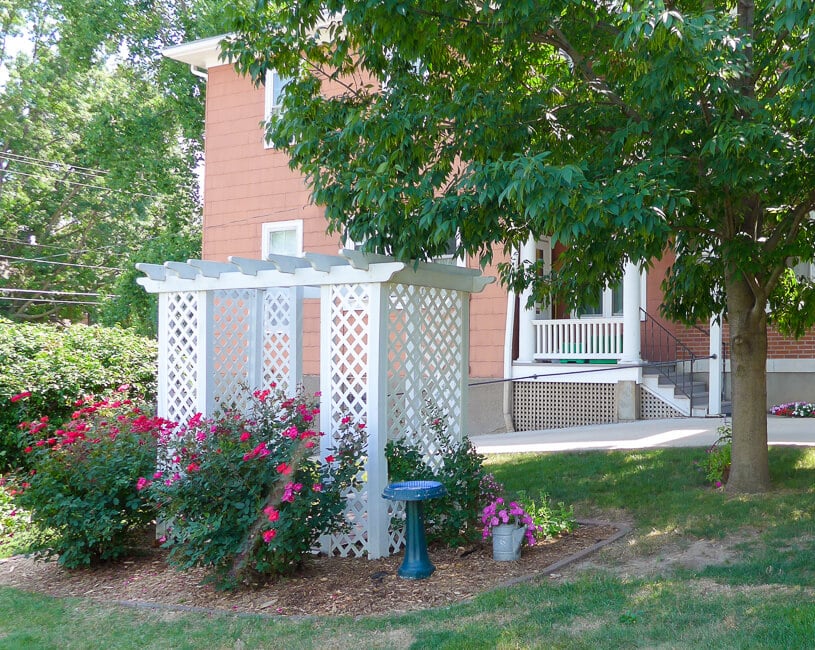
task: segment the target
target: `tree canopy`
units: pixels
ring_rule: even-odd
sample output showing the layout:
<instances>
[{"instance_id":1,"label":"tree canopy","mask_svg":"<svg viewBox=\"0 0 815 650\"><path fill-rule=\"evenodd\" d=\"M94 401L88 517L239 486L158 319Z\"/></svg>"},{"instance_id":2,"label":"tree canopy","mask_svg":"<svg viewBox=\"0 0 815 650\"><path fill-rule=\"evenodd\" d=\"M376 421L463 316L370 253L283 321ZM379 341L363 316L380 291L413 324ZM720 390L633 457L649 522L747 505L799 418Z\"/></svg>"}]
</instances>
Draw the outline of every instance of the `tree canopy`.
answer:
<instances>
[{"instance_id":1,"label":"tree canopy","mask_svg":"<svg viewBox=\"0 0 815 650\"><path fill-rule=\"evenodd\" d=\"M86 2L66 1L9 0L0 6L0 188L0 314L20 321L97 319L98 305L114 294L116 278L138 260L133 256L145 242L166 240L165 233L187 233L190 255L201 248L190 235L200 236L200 200L195 169L202 157L204 84L193 79L183 66L161 59L162 47L218 30L210 18L210 2L179 3L102 0L90 12Z\"/></svg>"},{"instance_id":2,"label":"tree canopy","mask_svg":"<svg viewBox=\"0 0 815 650\"><path fill-rule=\"evenodd\" d=\"M723 312L731 330L734 448L729 490L760 490L769 487L765 421L767 314L788 331L801 334L813 321L812 285L791 275L791 263L813 259L815 194L815 20L812 3L801 0L639 2L551 1L350 0L259 2L232 13L234 34L226 54L260 84L267 68L292 77L285 94L283 114L268 126L272 139L308 177L316 202L325 205L330 228L374 250L412 259L436 255L458 234L459 250L489 261L496 250L518 245L530 236L549 236L567 246L558 270L543 278L534 266L501 265L503 281L517 289L532 284L536 301L560 297L574 305L620 277L626 259L646 266L669 250L677 255L664 284L664 314L688 324Z\"/></svg>"}]
</instances>

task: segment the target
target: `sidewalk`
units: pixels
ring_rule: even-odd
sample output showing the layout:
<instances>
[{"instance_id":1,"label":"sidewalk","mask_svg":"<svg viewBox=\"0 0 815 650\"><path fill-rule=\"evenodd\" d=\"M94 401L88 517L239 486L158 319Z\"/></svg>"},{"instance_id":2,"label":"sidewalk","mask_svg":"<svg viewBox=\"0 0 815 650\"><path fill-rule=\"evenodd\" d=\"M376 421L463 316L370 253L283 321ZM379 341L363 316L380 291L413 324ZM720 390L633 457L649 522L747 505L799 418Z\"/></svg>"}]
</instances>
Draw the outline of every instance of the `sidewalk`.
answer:
<instances>
[{"instance_id":1,"label":"sidewalk","mask_svg":"<svg viewBox=\"0 0 815 650\"><path fill-rule=\"evenodd\" d=\"M719 437L716 430L725 420L721 418L675 418L659 420L643 420L625 423L573 427L569 428L494 434L475 435L470 438L479 452L485 454L602 449L634 449L685 446L707 447ZM815 418L791 418L768 416L768 438L770 444L788 445L815 446Z\"/></svg>"}]
</instances>

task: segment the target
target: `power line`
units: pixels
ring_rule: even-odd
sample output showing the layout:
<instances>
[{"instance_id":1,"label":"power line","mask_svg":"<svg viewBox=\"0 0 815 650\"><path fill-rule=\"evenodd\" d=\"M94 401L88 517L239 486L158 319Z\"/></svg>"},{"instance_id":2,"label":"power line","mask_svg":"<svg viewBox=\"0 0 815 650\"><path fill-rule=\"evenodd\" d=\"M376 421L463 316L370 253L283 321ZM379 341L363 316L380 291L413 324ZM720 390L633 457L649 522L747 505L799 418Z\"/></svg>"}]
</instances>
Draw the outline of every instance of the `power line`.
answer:
<instances>
[{"instance_id":1,"label":"power line","mask_svg":"<svg viewBox=\"0 0 815 650\"><path fill-rule=\"evenodd\" d=\"M101 305L101 302L81 301L47 299L25 298L20 298L0 296L0 300L18 301L30 303L60 304L90 305Z\"/></svg>"},{"instance_id":2,"label":"power line","mask_svg":"<svg viewBox=\"0 0 815 650\"><path fill-rule=\"evenodd\" d=\"M244 223L256 221L257 217L245 217L226 222L204 226L203 229L208 230L216 228L220 228L240 223ZM304 210L306 206L301 207L293 207L280 210L275 210L273 214L276 215L284 214L292 212Z\"/></svg>"},{"instance_id":3,"label":"power line","mask_svg":"<svg viewBox=\"0 0 815 650\"><path fill-rule=\"evenodd\" d=\"M65 295L77 295L81 296L104 297L112 298L119 297L115 294L105 294L89 292L66 291L44 290L23 289L0 287L0 292L8 292L29 293L42 294Z\"/></svg>"},{"instance_id":4,"label":"power line","mask_svg":"<svg viewBox=\"0 0 815 650\"><path fill-rule=\"evenodd\" d=\"M0 254L0 258L12 260L63 266L86 268L101 270L106 270L125 271L125 269L117 267L112 267L97 265L99 266L61 262L57 262L36 258L27 258Z\"/></svg>"},{"instance_id":5,"label":"power line","mask_svg":"<svg viewBox=\"0 0 815 650\"><path fill-rule=\"evenodd\" d=\"M65 179L60 179L23 172L16 170L12 170L10 174L29 177L56 183L62 183L75 186L93 189L105 192L112 192L129 196L138 196L155 199L160 199L160 196L138 192L129 192L85 183L81 183Z\"/></svg>"},{"instance_id":6,"label":"power line","mask_svg":"<svg viewBox=\"0 0 815 650\"><path fill-rule=\"evenodd\" d=\"M93 178L99 178L109 173L103 170L94 170L61 162L43 160L8 152L0 153L0 158L19 163L49 169L58 169L68 171L72 173Z\"/></svg>"},{"instance_id":7,"label":"power line","mask_svg":"<svg viewBox=\"0 0 815 650\"><path fill-rule=\"evenodd\" d=\"M80 170L96 176L103 176L109 173L107 169L95 169L92 167L84 167L81 165L72 165L68 163L61 162L54 160L46 160L43 158L37 158L23 154L6 151L0 154L0 158L18 158L22 162L29 161L43 165L53 165L67 167L70 169Z\"/></svg>"},{"instance_id":8,"label":"power line","mask_svg":"<svg viewBox=\"0 0 815 650\"><path fill-rule=\"evenodd\" d=\"M113 244L97 248L91 248L68 250L58 255L75 254L80 254L88 252L99 252L117 248L120 250L130 250L130 247L119 244ZM51 248L64 249L66 246L54 244L41 244L6 238L0 237L0 241L20 245L42 248ZM154 240L157 236L140 239L139 242L141 243ZM55 257L55 254L50 257Z\"/></svg>"}]
</instances>

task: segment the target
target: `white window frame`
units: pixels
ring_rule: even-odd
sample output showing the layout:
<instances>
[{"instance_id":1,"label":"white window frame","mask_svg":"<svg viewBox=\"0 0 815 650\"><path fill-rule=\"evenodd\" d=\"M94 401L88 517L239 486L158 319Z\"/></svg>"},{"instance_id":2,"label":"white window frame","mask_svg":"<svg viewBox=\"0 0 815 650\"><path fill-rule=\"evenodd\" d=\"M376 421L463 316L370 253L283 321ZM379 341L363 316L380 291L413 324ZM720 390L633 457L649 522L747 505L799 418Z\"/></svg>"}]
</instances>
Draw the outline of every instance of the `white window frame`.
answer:
<instances>
[{"instance_id":1,"label":"white window frame","mask_svg":"<svg viewBox=\"0 0 815 650\"><path fill-rule=\"evenodd\" d=\"M595 319L619 317L623 315L622 311L616 314L613 313L613 290L610 288L605 288L601 295L601 313L597 314L581 314L576 311L571 312L570 317L584 319ZM647 271L643 268L640 273L640 306L646 305L646 295ZM641 312L640 319L645 321L645 316ZM622 277L619 282L622 283Z\"/></svg>"},{"instance_id":2,"label":"white window frame","mask_svg":"<svg viewBox=\"0 0 815 650\"><path fill-rule=\"evenodd\" d=\"M550 274L552 270L552 255L551 238L547 237L542 237L535 242L535 259L530 261L536 263L542 259L543 267L540 271L539 277L544 277ZM552 306L551 302L544 308L543 303L537 302L533 304L536 318L545 319L551 319L552 310Z\"/></svg>"},{"instance_id":3,"label":"white window frame","mask_svg":"<svg viewBox=\"0 0 815 650\"><path fill-rule=\"evenodd\" d=\"M262 259L266 260L268 256L272 251L269 250L269 240L271 233L275 232L290 231L294 231L297 247L296 256L302 257L304 253L303 248L303 219L287 220L282 221L266 222L262 224L262 240L261 245Z\"/></svg>"},{"instance_id":4,"label":"white window frame","mask_svg":"<svg viewBox=\"0 0 815 650\"><path fill-rule=\"evenodd\" d=\"M431 262L444 263L460 267L466 267L466 256L454 257L452 253L448 253L436 256L435 256L430 259ZM460 243L460 233L457 232L455 236L455 246L457 247Z\"/></svg>"},{"instance_id":5,"label":"white window frame","mask_svg":"<svg viewBox=\"0 0 815 650\"><path fill-rule=\"evenodd\" d=\"M266 137L265 124L269 122L272 117L280 115L283 111L282 100L285 87L292 79L289 77L280 77L275 70L266 70L264 86L264 123L263 140L265 149L274 148L274 144ZM279 100L275 103L275 97ZM277 78L277 84L274 82Z\"/></svg>"}]
</instances>

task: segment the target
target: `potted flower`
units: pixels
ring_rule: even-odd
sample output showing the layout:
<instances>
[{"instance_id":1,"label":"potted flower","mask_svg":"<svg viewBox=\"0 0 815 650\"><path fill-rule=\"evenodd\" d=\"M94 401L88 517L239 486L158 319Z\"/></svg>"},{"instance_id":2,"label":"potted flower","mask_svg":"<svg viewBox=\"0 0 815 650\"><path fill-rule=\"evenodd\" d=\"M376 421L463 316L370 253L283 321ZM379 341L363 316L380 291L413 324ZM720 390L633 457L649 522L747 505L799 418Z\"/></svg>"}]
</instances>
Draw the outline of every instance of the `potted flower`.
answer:
<instances>
[{"instance_id":1,"label":"potted flower","mask_svg":"<svg viewBox=\"0 0 815 650\"><path fill-rule=\"evenodd\" d=\"M531 516L524 509L521 505L514 501L507 503L500 497L493 500L483 509L481 519L483 526L483 531L482 535L484 539L493 536L493 556L495 560L506 561L519 559L521 547L524 540L530 545L534 545L536 527Z\"/></svg>"}]
</instances>

